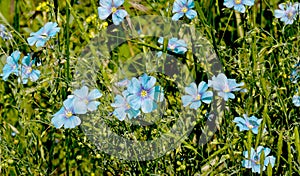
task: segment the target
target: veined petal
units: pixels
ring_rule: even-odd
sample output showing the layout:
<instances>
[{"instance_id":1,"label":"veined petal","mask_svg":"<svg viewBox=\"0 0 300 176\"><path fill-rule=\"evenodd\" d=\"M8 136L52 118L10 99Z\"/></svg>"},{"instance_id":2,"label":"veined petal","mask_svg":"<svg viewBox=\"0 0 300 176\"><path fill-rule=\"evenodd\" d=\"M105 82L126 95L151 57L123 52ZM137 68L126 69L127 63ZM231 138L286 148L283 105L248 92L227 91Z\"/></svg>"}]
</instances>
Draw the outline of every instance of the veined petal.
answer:
<instances>
[{"instance_id":1,"label":"veined petal","mask_svg":"<svg viewBox=\"0 0 300 176\"><path fill-rule=\"evenodd\" d=\"M143 102L142 100L141 109L144 113L149 113L153 111L154 110L155 110L153 107L155 103L153 100L149 99L145 99Z\"/></svg>"},{"instance_id":2,"label":"veined petal","mask_svg":"<svg viewBox=\"0 0 300 176\"><path fill-rule=\"evenodd\" d=\"M180 17L181 18L184 14L183 12L177 12L179 13L175 13L172 17L173 22L174 21L178 21Z\"/></svg>"},{"instance_id":3,"label":"veined petal","mask_svg":"<svg viewBox=\"0 0 300 176\"><path fill-rule=\"evenodd\" d=\"M107 18L111 13L111 10L103 7L98 7L98 14L100 19L103 20Z\"/></svg>"},{"instance_id":4,"label":"veined petal","mask_svg":"<svg viewBox=\"0 0 300 176\"><path fill-rule=\"evenodd\" d=\"M208 89L208 85L205 83L207 82L201 81L198 86L198 93L202 94L203 93Z\"/></svg>"},{"instance_id":5,"label":"veined petal","mask_svg":"<svg viewBox=\"0 0 300 176\"><path fill-rule=\"evenodd\" d=\"M64 125L65 128L74 128L82 123L81 122L81 121L79 117L75 116L71 116L71 117L65 120Z\"/></svg>"},{"instance_id":6,"label":"veined petal","mask_svg":"<svg viewBox=\"0 0 300 176\"><path fill-rule=\"evenodd\" d=\"M193 82L187 87L185 87L185 92L189 94L190 95L194 96L195 98L198 94L197 89L197 85Z\"/></svg>"},{"instance_id":7,"label":"veined petal","mask_svg":"<svg viewBox=\"0 0 300 176\"><path fill-rule=\"evenodd\" d=\"M188 106L193 100L194 98L192 96L188 95L184 95L181 97L182 101L184 107Z\"/></svg>"},{"instance_id":8,"label":"veined petal","mask_svg":"<svg viewBox=\"0 0 300 176\"><path fill-rule=\"evenodd\" d=\"M243 4L239 4L234 6L234 10L238 11L242 13L246 12L244 11L246 10L244 5Z\"/></svg>"},{"instance_id":9,"label":"veined petal","mask_svg":"<svg viewBox=\"0 0 300 176\"><path fill-rule=\"evenodd\" d=\"M135 95L129 95L127 98L129 104L133 109L138 110L141 106L141 98Z\"/></svg>"},{"instance_id":10,"label":"veined petal","mask_svg":"<svg viewBox=\"0 0 300 176\"><path fill-rule=\"evenodd\" d=\"M82 99L87 97L88 95L88 87L86 86L81 87L83 88L77 89L74 91L74 95Z\"/></svg>"},{"instance_id":11,"label":"veined petal","mask_svg":"<svg viewBox=\"0 0 300 176\"><path fill-rule=\"evenodd\" d=\"M100 102L98 101L92 101L88 103L87 108L89 111L93 111L97 110L97 108L100 104Z\"/></svg>"},{"instance_id":12,"label":"veined petal","mask_svg":"<svg viewBox=\"0 0 300 176\"><path fill-rule=\"evenodd\" d=\"M100 0L99 4L100 2L100 6L107 8L113 7L112 6L112 0Z\"/></svg>"},{"instance_id":13,"label":"veined petal","mask_svg":"<svg viewBox=\"0 0 300 176\"><path fill-rule=\"evenodd\" d=\"M191 103L190 108L193 109L197 110L201 105L201 101L199 100L200 101L195 101Z\"/></svg>"},{"instance_id":14,"label":"veined petal","mask_svg":"<svg viewBox=\"0 0 300 176\"><path fill-rule=\"evenodd\" d=\"M196 11L191 9L192 10L190 10L187 12L185 14L188 19L193 19L197 16L197 12Z\"/></svg>"},{"instance_id":15,"label":"veined petal","mask_svg":"<svg viewBox=\"0 0 300 176\"><path fill-rule=\"evenodd\" d=\"M93 89L92 92L91 90L87 97L88 100L91 101L89 100L94 100L99 98L102 97L102 93L97 89Z\"/></svg>"},{"instance_id":16,"label":"veined petal","mask_svg":"<svg viewBox=\"0 0 300 176\"><path fill-rule=\"evenodd\" d=\"M114 7L116 7L116 8L121 6L124 2L124 0L115 0L113 1L114 5L113 3Z\"/></svg>"},{"instance_id":17,"label":"veined petal","mask_svg":"<svg viewBox=\"0 0 300 176\"><path fill-rule=\"evenodd\" d=\"M224 0L224 1L223 5L227 7L228 8L232 8L234 5L234 0Z\"/></svg>"},{"instance_id":18,"label":"veined petal","mask_svg":"<svg viewBox=\"0 0 300 176\"><path fill-rule=\"evenodd\" d=\"M30 80L33 82L37 81L40 76L40 71L38 70L32 70L31 74L29 76Z\"/></svg>"},{"instance_id":19,"label":"veined petal","mask_svg":"<svg viewBox=\"0 0 300 176\"><path fill-rule=\"evenodd\" d=\"M124 19L128 14L125 10L121 9L119 10L117 10L114 14L113 12L112 18L113 22L115 25L119 25Z\"/></svg>"}]
</instances>

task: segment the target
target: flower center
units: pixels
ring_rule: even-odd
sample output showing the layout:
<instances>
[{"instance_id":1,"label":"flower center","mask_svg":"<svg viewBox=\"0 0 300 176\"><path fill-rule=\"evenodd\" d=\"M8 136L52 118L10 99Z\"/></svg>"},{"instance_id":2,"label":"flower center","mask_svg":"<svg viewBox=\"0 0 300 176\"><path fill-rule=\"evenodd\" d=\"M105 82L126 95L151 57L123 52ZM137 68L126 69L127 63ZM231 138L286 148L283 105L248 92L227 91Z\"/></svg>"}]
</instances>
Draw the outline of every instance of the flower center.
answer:
<instances>
[{"instance_id":1,"label":"flower center","mask_svg":"<svg viewBox=\"0 0 300 176\"><path fill-rule=\"evenodd\" d=\"M170 50L174 50L175 49L175 45L171 45L169 46Z\"/></svg>"},{"instance_id":2,"label":"flower center","mask_svg":"<svg viewBox=\"0 0 300 176\"><path fill-rule=\"evenodd\" d=\"M143 90L142 90L140 94L141 94L141 97L146 97L147 95L147 91Z\"/></svg>"},{"instance_id":3,"label":"flower center","mask_svg":"<svg viewBox=\"0 0 300 176\"><path fill-rule=\"evenodd\" d=\"M241 4L242 2L242 0L235 0L235 4Z\"/></svg>"},{"instance_id":4,"label":"flower center","mask_svg":"<svg viewBox=\"0 0 300 176\"><path fill-rule=\"evenodd\" d=\"M291 19L293 18L294 14L292 10L290 10L287 14L288 18Z\"/></svg>"},{"instance_id":5,"label":"flower center","mask_svg":"<svg viewBox=\"0 0 300 176\"><path fill-rule=\"evenodd\" d=\"M130 109L130 106L127 102L126 107L128 109Z\"/></svg>"},{"instance_id":6,"label":"flower center","mask_svg":"<svg viewBox=\"0 0 300 176\"><path fill-rule=\"evenodd\" d=\"M231 92L230 91L230 89L228 85L226 84L223 90L225 93Z\"/></svg>"},{"instance_id":7,"label":"flower center","mask_svg":"<svg viewBox=\"0 0 300 176\"><path fill-rule=\"evenodd\" d=\"M67 111L65 115L66 115L67 118L69 118L74 114L70 111Z\"/></svg>"},{"instance_id":8,"label":"flower center","mask_svg":"<svg viewBox=\"0 0 300 176\"><path fill-rule=\"evenodd\" d=\"M252 129L254 126L250 124L247 124L247 127L250 129Z\"/></svg>"},{"instance_id":9,"label":"flower center","mask_svg":"<svg viewBox=\"0 0 300 176\"><path fill-rule=\"evenodd\" d=\"M111 9L112 13L115 13L117 11L116 7L112 7Z\"/></svg>"},{"instance_id":10,"label":"flower center","mask_svg":"<svg viewBox=\"0 0 300 176\"><path fill-rule=\"evenodd\" d=\"M196 98L196 100L200 100L201 99L201 95L199 93Z\"/></svg>"},{"instance_id":11,"label":"flower center","mask_svg":"<svg viewBox=\"0 0 300 176\"><path fill-rule=\"evenodd\" d=\"M84 101L85 104L88 104L89 102L86 98Z\"/></svg>"},{"instance_id":12,"label":"flower center","mask_svg":"<svg viewBox=\"0 0 300 176\"><path fill-rule=\"evenodd\" d=\"M185 13L189 10L188 9L187 7L183 7L181 11L184 13Z\"/></svg>"},{"instance_id":13,"label":"flower center","mask_svg":"<svg viewBox=\"0 0 300 176\"><path fill-rule=\"evenodd\" d=\"M32 72L32 68L31 67L27 67L26 72L28 74L30 74Z\"/></svg>"}]
</instances>

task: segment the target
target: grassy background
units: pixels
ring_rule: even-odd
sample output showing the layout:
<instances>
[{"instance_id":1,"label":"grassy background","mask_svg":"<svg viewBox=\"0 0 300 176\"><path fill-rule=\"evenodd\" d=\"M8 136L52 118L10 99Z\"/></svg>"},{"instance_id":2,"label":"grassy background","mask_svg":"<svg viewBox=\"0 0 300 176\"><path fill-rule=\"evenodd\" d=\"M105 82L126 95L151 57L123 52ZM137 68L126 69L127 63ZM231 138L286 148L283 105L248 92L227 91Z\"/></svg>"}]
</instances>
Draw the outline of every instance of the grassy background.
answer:
<instances>
[{"instance_id":1,"label":"grassy background","mask_svg":"<svg viewBox=\"0 0 300 176\"><path fill-rule=\"evenodd\" d=\"M51 117L61 106L64 99L72 93L71 84L74 67L82 50L96 34L105 29L105 21L98 20L97 11L100 2L94 0L84 1L76 1L72 0L64 1L53 0L46 4L41 1L26 0L0 0L0 7L1 15L0 22L9 26L15 40L11 42L5 42L0 39L1 48L0 55L1 59L0 68L5 64L6 57L18 48L23 54L33 53L41 59L43 66L39 67L42 75L38 82L25 85L17 85L17 80L12 77L6 82L0 80L0 124L1 148L0 175L124 175L253 175L250 170L242 167L240 162L244 159L241 153L248 148L260 145L271 148L271 155L276 156L276 163L272 171L266 172L262 175L300 175L300 168L299 123L300 111L292 103L292 98L298 85L290 83L289 76L292 66L299 61L300 26L299 19L292 25L286 26L274 17L274 11L282 1L274 0L255 1L255 5L244 14L238 14L222 5L224 1L196 1L197 19L193 21L197 27L209 40L212 44L223 65L223 69L227 76L245 82L248 93L237 93L235 99L227 103L225 115L219 130L215 133L211 141L202 146L197 145L200 134L202 123L197 124L187 140L178 148L155 160L139 162L119 160L95 149L93 143L89 142L80 128L70 130L56 129L50 124ZM155 15L170 16L173 2L149 0L141 1L125 1L124 6L131 16L147 14ZM48 21L56 21L61 28L57 38L48 42L51 49L38 49L34 47L29 47L25 40L31 32L35 32ZM246 113L263 119L263 124L267 125L268 135L250 135L239 131L232 121L234 117L241 116ZM118 130L123 130L124 124L114 119L109 122ZM111 68L107 67L106 75L100 78L101 83L109 82ZM139 138L150 137L141 130L136 130L135 135ZM115 54L121 56L127 55L125 50L119 50ZM98 87L104 92L108 91L105 84ZM19 133L12 137L12 131ZM141 6L132 6L133 2ZM108 25L113 23L108 19Z\"/></svg>"}]
</instances>

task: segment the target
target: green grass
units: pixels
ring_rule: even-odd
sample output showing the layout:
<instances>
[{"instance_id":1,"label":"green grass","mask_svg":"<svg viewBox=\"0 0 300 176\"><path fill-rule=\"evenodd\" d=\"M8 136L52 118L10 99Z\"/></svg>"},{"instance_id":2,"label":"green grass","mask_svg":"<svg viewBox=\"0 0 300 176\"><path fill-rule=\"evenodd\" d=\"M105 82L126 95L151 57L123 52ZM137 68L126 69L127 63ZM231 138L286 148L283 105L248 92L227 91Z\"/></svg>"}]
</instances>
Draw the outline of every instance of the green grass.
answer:
<instances>
[{"instance_id":1,"label":"green grass","mask_svg":"<svg viewBox=\"0 0 300 176\"><path fill-rule=\"evenodd\" d=\"M243 168L241 163L243 159L242 152L260 145L271 149L271 153L276 159L275 167L266 169L261 175L300 175L300 165L299 124L300 110L292 102L292 97L296 92L297 84L292 84L289 78L292 66L299 61L300 31L300 20L298 19L291 25L286 26L274 17L274 11L282 1L274 0L255 1L255 5L242 14L235 13L232 9L225 8L222 1L196 1L195 6L198 16L193 22L198 30L209 40L222 64L224 73L230 78L234 78L239 82L245 82L248 93L235 93L236 98L226 103L226 109L218 130L206 145L198 145L201 130L206 122L205 111L198 111L199 115L196 124L188 138L177 148L154 160L146 161L131 161L121 160L98 150L95 144L89 140L81 128L69 129L55 129L51 122L52 115L59 110L67 96L72 93L76 66L83 50L95 36L106 30L106 22L111 25L111 20L101 21L97 13L98 1L51 0L47 6L37 9L40 1L16 1L0 0L0 23L7 25L15 40L6 42L0 39L0 69L4 66L6 58L17 48L24 54L32 52L42 60L42 66L38 67L41 71L41 77L37 82L24 85L18 83L16 77L11 76L7 82L0 80L0 175L165 175L254 175L250 169ZM170 127L179 116L176 109L180 106L181 101L175 86L169 78L160 76L158 82L165 84L166 90L170 90L168 102L174 108L166 113L166 122L153 127L138 126L119 121L114 117L104 120L117 134L123 134L128 139L148 140L159 136L155 131L161 132ZM146 53L151 47L155 48L156 39L148 37L149 46L145 46L133 40L122 45L110 53L112 58L100 60L98 77L93 80L105 95L109 95L111 83L118 63L126 61L134 53ZM171 12L173 1L137 1L125 1L124 6L131 16L146 15L172 16ZM27 44L26 39L31 32L35 32L48 21L57 22L61 28L59 34L47 43L47 48L38 49ZM232 121L236 117L245 113L263 119L262 124L267 126L268 133L255 135L247 132L240 132ZM184 60L197 80L207 79L201 74L203 70L200 62L189 54ZM106 96L102 103L108 107L113 100L113 96ZM104 51L106 46L91 49L93 55L96 50ZM103 116L114 109L100 109ZM16 136L12 137L11 132L17 132ZM188 24L190 20L183 19Z\"/></svg>"}]
</instances>

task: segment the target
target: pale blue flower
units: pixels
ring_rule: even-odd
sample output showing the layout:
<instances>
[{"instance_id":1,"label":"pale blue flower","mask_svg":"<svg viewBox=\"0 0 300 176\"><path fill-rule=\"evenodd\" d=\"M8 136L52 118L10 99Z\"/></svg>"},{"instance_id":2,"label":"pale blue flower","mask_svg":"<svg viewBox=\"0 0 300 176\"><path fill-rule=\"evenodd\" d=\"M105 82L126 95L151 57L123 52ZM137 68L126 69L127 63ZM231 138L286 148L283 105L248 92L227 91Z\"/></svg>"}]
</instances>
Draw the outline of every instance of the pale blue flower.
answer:
<instances>
[{"instance_id":1,"label":"pale blue flower","mask_svg":"<svg viewBox=\"0 0 300 176\"><path fill-rule=\"evenodd\" d=\"M296 95L294 95L292 99L293 102L296 107L300 107L300 96Z\"/></svg>"},{"instance_id":2,"label":"pale blue flower","mask_svg":"<svg viewBox=\"0 0 300 176\"><path fill-rule=\"evenodd\" d=\"M140 114L140 110L136 110L131 107L127 99L127 96L130 95L128 91L126 90L122 92L122 95L124 96L118 95L116 95L115 99L114 97L115 102L110 105L115 108L114 112L112 113L121 121L123 121L127 115L129 119L135 118Z\"/></svg>"},{"instance_id":3,"label":"pale blue flower","mask_svg":"<svg viewBox=\"0 0 300 176\"><path fill-rule=\"evenodd\" d=\"M242 166L246 168L251 168L253 173L260 173L260 169L261 165L260 164L260 160L262 152L263 150L264 152L265 157L264 160L264 164L262 170L264 171L268 165L269 164L271 164L272 167L274 167L276 158L273 156L267 156L269 155L271 150L269 148L265 148L261 146L258 146L257 150L255 151L252 147L250 153L250 157L249 159L249 155L248 151L244 151L243 154L246 159L242 161Z\"/></svg>"},{"instance_id":4,"label":"pale blue flower","mask_svg":"<svg viewBox=\"0 0 300 176\"><path fill-rule=\"evenodd\" d=\"M213 93L212 91L207 91L208 87L208 85L203 81L199 83L198 87L197 89L197 85L195 83L191 83L189 87L185 87L185 92L189 94L188 95L184 95L181 97L184 108L185 107L189 105L191 109L197 109L201 106L201 102L203 102L207 104L211 103L212 99Z\"/></svg>"},{"instance_id":5,"label":"pale blue flower","mask_svg":"<svg viewBox=\"0 0 300 176\"><path fill-rule=\"evenodd\" d=\"M227 8L231 8L234 7L234 10L238 11L242 13L244 13L246 9L245 6L246 5L250 7L254 5L254 1L256 0L224 0L224 1L223 5L227 7Z\"/></svg>"},{"instance_id":6,"label":"pale blue flower","mask_svg":"<svg viewBox=\"0 0 300 176\"><path fill-rule=\"evenodd\" d=\"M127 89L127 90L130 95L128 95L127 99L130 105L134 110L138 110L141 108L142 112L147 113L149 113L157 109L157 102L162 102L164 97L162 88L159 86L154 86L156 82L156 78L151 76L146 75L148 74L143 74L139 79L135 78L132 78L132 79Z\"/></svg>"},{"instance_id":7,"label":"pale blue flower","mask_svg":"<svg viewBox=\"0 0 300 176\"><path fill-rule=\"evenodd\" d=\"M177 38L172 38L168 40L168 43L167 50L171 51L177 54L184 54L187 50L187 45L184 40L180 40ZM158 41L158 43L163 44L164 37L160 37ZM160 55L162 54L158 54L158 58Z\"/></svg>"},{"instance_id":8,"label":"pale blue flower","mask_svg":"<svg viewBox=\"0 0 300 176\"><path fill-rule=\"evenodd\" d=\"M21 78L23 84L27 84L29 78L32 82L33 82L37 81L40 76L40 72L39 70L35 70L32 68L35 62L35 60L30 60L30 55L26 55L28 56L24 56L22 60ZM20 79L19 80L20 82Z\"/></svg>"},{"instance_id":9,"label":"pale blue flower","mask_svg":"<svg viewBox=\"0 0 300 176\"><path fill-rule=\"evenodd\" d=\"M291 2L287 3L288 4L283 3L279 5L279 9L275 10L275 16L276 18L280 18L280 21L284 22L286 24L292 24L296 18L297 13L299 10L299 4L297 3L296 2L293 6Z\"/></svg>"},{"instance_id":10,"label":"pale blue flower","mask_svg":"<svg viewBox=\"0 0 300 176\"><path fill-rule=\"evenodd\" d=\"M98 14L100 19L103 20L105 19L112 14L112 20L115 25L119 25L124 19L128 14L125 10L121 9L116 9L119 7L124 3L124 0L100 0L100 7L98 7Z\"/></svg>"},{"instance_id":11,"label":"pale blue flower","mask_svg":"<svg viewBox=\"0 0 300 176\"><path fill-rule=\"evenodd\" d=\"M63 103L63 106L58 112L54 114L52 119L51 120L52 124L57 128L61 128L64 124L64 128L74 128L82 123L81 122L80 118L75 114L84 114L86 113L86 109L84 107L80 107L76 109L75 110L74 103L74 96L71 98L66 99Z\"/></svg>"},{"instance_id":12,"label":"pale blue flower","mask_svg":"<svg viewBox=\"0 0 300 176\"><path fill-rule=\"evenodd\" d=\"M10 32L8 31L7 30L5 26L1 24L0 25L0 37L4 40L8 40L12 39L12 36Z\"/></svg>"},{"instance_id":13,"label":"pale blue flower","mask_svg":"<svg viewBox=\"0 0 300 176\"><path fill-rule=\"evenodd\" d=\"M98 89L94 89L89 92L88 91L88 87L86 86L84 86L80 89L76 89L74 92L74 105L75 109L84 109L86 114L87 111L93 111L97 110L97 108L100 104L100 102L95 100L99 98L103 95L102 94Z\"/></svg>"},{"instance_id":14,"label":"pale blue flower","mask_svg":"<svg viewBox=\"0 0 300 176\"><path fill-rule=\"evenodd\" d=\"M251 130L254 134L258 134L258 130L260 125L262 121L262 119L259 119L254 116L251 116L250 118L245 114L242 116L245 118L238 117L234 117L236 118L232 121L238 124L235 125L238 126L240 131L246 131ZM264 128L264 132L266 131Z\"/></svg>"},{"instance_id":15,"label":"pale blue flower","mask_svg":"<svg viewBox=\"0 0 300 176\"><path fill-rule=\"evenodd\" d=\"M172 16L172 20L175 21L177 21L182 17L185 15L188 19L192 19L196 17L197 16L197 12L191 8L194 8L194 0L175 0L174 5L173 3L173 8L172 13L176 13Z\"/></svg>"},{"instance_id":16,"label":"pale blue flower","mask_svg":"<svg viewBox=\"0 0 300 176\"><path fill-rule=\"evenodd\" d=\"M244 91L246 90L238 87L245 85L244 84L243 82L238 84L235 79L227 79L227 78L223 73L219 73L217 77L213 76L212 79L213 80L208 80L208 86L211 87L216 91L218 91L218 96L223 97L225 101L228 101L229 98L234 100L235 96L232 92L237 91Z\"/></svg>"},{"instance_id":17,"label":"pale blue flower","mask_svg":"<svg viewBox=\"0 0 300 176\"><path fill-rule=\"evenodd\" d=\"M5 82L8 79L9 75L13 73L13 74L18 75L19 69L18 60L19 62L20 54L21 54L20 51L15 51L8 57L7 58L6 63L4 67L3 66L3 71L2 78Z\"/></svg>"},{"instance_id":18,"label":"pale blue flower","mask_svg":"<svg viewBox=\"0 0 300 176\"><path fill-rule=\"evenodd\" d=\"M36 45L36 47L43 47L48 40L59 32L60 28L59 28L57 23L53 22L47 22L41 29L36 32L33 32L29 35L31 36L27 38L27 40L30 46Z\"/></svg>"}]
</instances>

